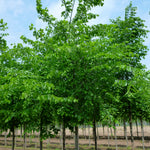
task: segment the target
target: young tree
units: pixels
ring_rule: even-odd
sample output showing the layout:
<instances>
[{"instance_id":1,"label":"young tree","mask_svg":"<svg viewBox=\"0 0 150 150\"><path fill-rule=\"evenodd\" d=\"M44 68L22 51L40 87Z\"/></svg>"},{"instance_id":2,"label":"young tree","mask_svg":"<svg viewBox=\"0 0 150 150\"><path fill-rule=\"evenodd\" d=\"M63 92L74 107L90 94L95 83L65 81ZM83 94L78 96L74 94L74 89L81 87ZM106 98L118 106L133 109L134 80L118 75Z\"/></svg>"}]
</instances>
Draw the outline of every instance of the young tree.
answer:
<instances>
[{"instance_id":1,"label":"young tree","mask_svg":"<svg viewBox=\"0 0 150 150\"><path fill-rule=\"evenodd\" d=\"M6 86L5 86L8 81L9 83L10 76L8 75L9 73L9 69L14 65L14 61L9 52L9 48L8 48L6 40L4 38L7 34L3 32L7 29L7 23L4 23L3 20L2 18L0 21L0 31L3 33L0 33L0 66L1 64L0 73L0 109L1 107L0 111L1 121L0 126L1 130L6 130L10 129L11 132L13 132L13 139L12 150L14 150L14 127L19 125L17 119L15 124L15 115L14 111L13 113L9 110L15 109L9 105L13 105L14 103L14 97L11 97L12 101L10 101L7 94L9 93L9 97L11 95L8 90Z\"/></svg>"},{"instance_id":2,"label":"young tree","mask_svg":"<svg viewBox=\"0 0 150 150\"><path fill-rule=\"evenodd\" d=\"M117 76L119 82L118 83L124 84L122 89L121 87L120 92L121 100L120 102L121 110L124 110L123 113L126 114L128 113L129 118L130 128L131 137L132 147L134 147L134 141L132 127L132 123L133 115L135 115L134 110L135 104L135 100L134 100L126 94L128 90L129 84L129 83L135 75L133 73L138 67L139 71L144 68L140 62L141 60L146 54L148 50L146 46L143 43L145 38L148 31L145 28L144 21L140 18L136 16L136 7L132 7L132 3L131 2L127 8L126 7L125 14L125 18L126 19L122 20L119 18L115 19L117 20L112 20L112 23L116 25L116 30L114 30L114 35L113 33L114 39L113 43L114 42L118 44L122 47L122 53L124 53L123 57L119 57L122 58L122 62L119 67L118 71L116 73L116 78Z\"/></svg>"}]
</instances>

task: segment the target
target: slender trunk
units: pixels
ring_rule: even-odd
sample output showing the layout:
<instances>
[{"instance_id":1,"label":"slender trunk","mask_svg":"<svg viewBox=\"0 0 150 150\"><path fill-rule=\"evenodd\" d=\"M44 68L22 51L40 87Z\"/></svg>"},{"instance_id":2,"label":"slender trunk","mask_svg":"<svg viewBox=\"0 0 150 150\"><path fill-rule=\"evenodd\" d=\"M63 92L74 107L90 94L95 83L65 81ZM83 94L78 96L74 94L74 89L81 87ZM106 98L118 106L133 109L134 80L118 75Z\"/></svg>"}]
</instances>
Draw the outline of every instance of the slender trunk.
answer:
<instances>
[{"instance_id":1,"label":"slender trunk","mask_svg":"<svg viewBox=\"0 0 150 150\"><path fill-rule=\"evenodd\" d=\"M62 133L63 131L62 135L63 133L63 150L66 150L65 145L65 135L66 137L65 128L65 119L63 117L63 127L62 125L63 129Z\"/></svg>"},{"instance_id":2,"label":"slender trunk","mask_svg":"<svg viewBox=\"0 0 150 150\"><path fill-rule=\"evenodd\" d=\"M22 137L22 124L21 126L20 137Z\"/></svg>"},{"instance_id":3,"label":"slender trunk","mask_svg":"<svg viewBox=\"0 0 150 150\"><path fill-rule=\"evenodd\" d=\"M124 119L123 123L124 129L124 138L126 138L126 129L127 131L126 125L126 121Z\"/></svg>"},{"instance_id":4,"label":"slender trunk","mask_svg":"<svg viewBox=\"0 0 150 150\"><path fill-rule=\"evenodd\" d=\"M75 150L79 150L79 139L78 130L78 126L75 126Z\"/></svg>"},{"instance_id":5,"label":"slender trunk","mask_svg":"<svg viewBox=\"0 0 150 150\"><path fill-rule=\"evenodd\" d=\"M91 146L91 142L90 133L90 126L88 126L88 130L89 140L89 146Z\"/></svg>"},{"instance_id":6,"label":"slender trunk","mask_svg":"<svg viewBox=\"0 0 150 150\"><path fill-rule=\"evenodd\" d=\"M96 128L96 124L95 119L94 117L93 124L93 134L95 145L95 150L97 150L97 141Z\"/></svg>"},{"instance_id":7,"label":"slender trunk","mask_svg":"<svg viewBox=\"0 0 150 150\"><path fill-rule=\"evenodd\" d=\"M84 125L84 130L85 138L86 140L86 125Z\"/></svg>"},{"instance_id":8,"label":"slender trunk","mask_svg":"<svg viewBox=\"0 0 150 150\"><path fill-rule=\"evenodd\" d=\"M26 146L26 130L25 132L26 128L25 123L24 125L24 137L23 135L24 143L24 150L25 150Z\"/></svg>"},{"instance_id":9,"label":"slender trunk","mask_svg":"<svg viewBox=\"0 0 150 150\"><path fill-rule=\"evenodd\" d=\"M124 119L124 137L126 140L126 145L128 148L128 139L127 132L126 121Z\"/></svg>"},{"instance_id":10,"label":"slender trunk","mask_svg":"<svg viewBox=\"0 0 150 150\"><path fill-rule=\"evenodd\" d=\"M139 136L138 132L139 134L138 128L138 124L137 119L135 123L136 123L137 136L138 137Z\"/></svg>"},{"instance_id":11,"label":"slender trunk","mask_svg":"<svg viewBox=\"0 0 150 150\"><path fill-rule=\"evenodd\" d=\"M60 124L60 144L61 148L63 144L62 141L62 124Z\"/></svg>"},{"instance_id":12,"label":"slender trunk","mask_svg":"<svg viewBox=\"0 0 150 150\"><path fill-rule=\"evenodd\" d=\"M72 6L72 12L71 12L69 24L71 24L72 20L73 10L74 10L75 0L74 0Z\"/></svg>"},{"instance_id":13,"label":"slender trunk","mask_svg":"<svg viewBox=\"0 0 150 150\"><path fill-rule=\"evenodd\" d=\"M114 132L115 140L116 150L118 150L117 138L116 131L116 125L114 121Z\"/></svg>"},{"instance_id":14,"label":"slender trunk","mask_svg":"<svg viewBox=\"0 0 150 150\"><path fill-rule=\"evenodd\" d=\"M111 135L111 139L113 139L113 136L112 127L110 127Z\"/></svg>"},{"instance_id":15,"label":"slender trunk","mask_svg":"<svg viewBox=\"0 0 150 150\"><path fill-rule=\"evenodd\" d=\"M15 144L15 130L13 125L12 134L13 134L12 137L12 150L14 150Z\"/></svg>"},{"instance_id":16,"label":"slender trunk","mask_svg":"<svg viewBox=\"0 0 150 150\"><path fill-rule=\"evenodd\" d=\"M142 118L140 119L141 123L141 128L142 136L142 140L143 150L145 150L144 141L144 133L143 122Z\"/></svg>"},{"instance_id":17,"label":"slender trunk","mask_svg":"<svg viewBox=\"0 0 150 150\"><path fill-rule=\"evenodd\" d=\"M48 137L48 150L50 147L50 137Z\"/></svg>"},{"instance_id":18,"label":"slender trunk","mask_svg":"<svg viewBox=\"0 0 150 150\"><path fill-rule=\"evenodd\" d=\"M17 136L15 136L15 146L16 148L16 144ZM17 135L16 130L14 131L15 133L15 135Z\"/></svg>"},{"instance_id":19,"label":"slender trunk","mask_svg":"<svg viewBox=\"0 0 150 150\"><path fill-rule=\"evenodd\" d=\"M38 132L38 141L40 141L40 134ZM38 147L39 142L37 142L36 147Z\"/></svg>"},{"instance_id":20,"label":"slender trunk","mask_svg":"<svg viewBox=\"0 0 150 150\"><path fill-rule=\"evenodd\" d=\"M103 129L103 138L105 133L104 126L104 125L102 123Z\"/></svg>"},{"instance_id":21,"label":"slender trunk","mask_svg":"<svg viewBox=\"0 0 150 150\"><path fill-rule=\"evenodd\" d=\"M34 141L34 147L37 148L37 143L39 142ZM38 137L36 133L38 132L34 132L34 136L36 139L36 135Z\"/></svg>"},{"instance_id":22,"label":"slender trunk","mask_svg":"<svg viewBox=\"0 0 150 150\"><path fill-rule=\"evenodd\" d=\"M99 127L97 123L97 138L99 141L99 129L98 131Z\"/></svg>"},{"instance_id":23,"label":"slender trunk","mask_svg":"<svg viewBox=\"0 0 150 150\"><path fill-rule=\"evenodd\" d=\"M82 127L82 132L83 138L85 136L84 133L84 124Z\"/></svg>"},{"instance_id":24,"label":"slender trunk","mask_svg":"<svg viewBox=\"0 0 150 150\"><path fill-rule=\"evenodd\" d=\"M5 146L7 146L7 132L5 132Z\"/></svg>"},{"instance_id":25,"label":"slender trunk","mask_svg":"<svg viewBox=\"0 0 150 150\"><path fill-rule=\"evenodd\" d=\"M129 106L129 119L130 129L131 141L132 145L132 149L134 149L134 139L133 135L132 122L132 111L130 105Z\"/></svg>"},{"instance_id":26,"label":"slender trunk","mask_svg":"<svg viewBox=\"0 0 150 150\"><path fill-rule=\"evenodd\" d=\"M108 134L108 147L110 147L110 142L109 131L109 127L107 128Z\"/></svg>"},{"instance_id":27,"label":"slender trunk","mask_svg":"<svg viewBox=\"0 0 150 150\"><path fill-rule=\"evenodd\" d=\"M42 130L43 122L42 117L41 115L40 126L40 150L44 149L43 148L43 138L42 140L43 136L43 128Z\"/></svg>"},{"instance_id":28,"label":"slender trunk","mask_svg":"<svg viewBox=\"0 0 150 150\"><path fill-rule=\"evenodd\" d=\"M113 126L114 131L113 135L114 133L114 138L115 136L116 129L115 131L116 125L114 121L114 128Z\"/></svg>"},{"instance_id":29,"label":"slender trunk","mask_svg":"<svg viewBox=\"0 0 150 150\"><path fill-rule=\"evenodd\" d=\"M15 118L13 116L12 120L12 124L11 128L12 126L11 131L13 135L12 136L12 150L14 150L15 144ZM12 106L13 108L14 103L14 99L12 95L12 104L11 102Z\"/></svg>"}]
</instances>

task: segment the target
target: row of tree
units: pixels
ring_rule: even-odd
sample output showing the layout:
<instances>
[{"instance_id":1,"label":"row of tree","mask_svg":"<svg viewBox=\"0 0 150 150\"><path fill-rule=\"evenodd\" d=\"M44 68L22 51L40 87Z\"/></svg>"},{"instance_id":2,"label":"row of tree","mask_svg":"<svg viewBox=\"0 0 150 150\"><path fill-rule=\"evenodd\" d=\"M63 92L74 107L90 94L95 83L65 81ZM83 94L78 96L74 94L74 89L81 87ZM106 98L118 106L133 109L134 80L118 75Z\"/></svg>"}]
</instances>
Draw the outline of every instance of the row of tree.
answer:
<instances>
[{"instance_id":1,"label":"row of tree","mask_svg":"<svg viewBox=\"0 0 150 150\"><path fill-rule=\"evenodd\" d=\"M131 2L125 10L125 18L122 20L119 16L116 20L111 20L111 24L103 24L89 25L89 21L96 18L97 15L90 12L93 7L100 6L104 4L103 0L81 0L77 1L73 0L62 0L62 7L66 8L61 14L63 19L59 20L48 13L48 8L42 8L41 0L36 0L36 8L40 19L47 24L46 28L37 30L32 23L29 28L33 32L34 40L21 36L21 38L24 44L14 44L13 48L9 48L5 39L6 34L4 32L8 25L1 20L0 23L0 102L0 130L6 130L10 129L13 135L13 143L14 143L14 129L24 125L26 132L35 131L40 131L40 150L42 150L42 139L52 136L58 133L57 125L62 123L63 129L63 149L65 150L65 131L66 127L75 132L75 149L78 150L78 126L84 124L93 125L93 134L95 142L95 150L97 150L96 121L108 125L115 124L119 122L129 122L131 135L132 147L134 147L134 142L132 130L132 124L133 120L149 121L150 117L150 97L149 93L150 87L150 78L149 73L140 62L147 54L148 48L143 43L148 31L145 29L144 20L136 16L136 7L133 7ZM77 9L74 8L76 2L78 5ZM77 11L73 18L73 11ZM14 144L12 145L12 150L14 150Z\"/></svg>"}]
</instances>

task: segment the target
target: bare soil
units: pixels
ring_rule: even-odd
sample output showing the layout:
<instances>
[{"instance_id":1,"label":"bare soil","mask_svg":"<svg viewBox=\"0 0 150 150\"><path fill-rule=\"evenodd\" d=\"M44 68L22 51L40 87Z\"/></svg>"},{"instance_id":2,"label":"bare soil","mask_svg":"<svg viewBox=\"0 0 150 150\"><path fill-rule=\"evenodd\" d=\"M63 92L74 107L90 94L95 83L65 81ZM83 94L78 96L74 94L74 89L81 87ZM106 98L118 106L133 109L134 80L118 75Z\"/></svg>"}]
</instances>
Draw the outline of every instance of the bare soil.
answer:
<instances>
[{"instance_id":1,"label":"bare soil","mask_svg":"<svg viewBox=\"0 0 150 150\"><path fill-rule=\"evenodd\" d=\"M103 132L103 128L101 127L100 126L97 130L98 138L98 142L97 140L99 150L115 150L116 148L116 142L117 142L118 150L125 150L130 149L131 145L130 138L129 127L127 127L127 130L128 140L127 142L125 138L124 140L124 134L123 127L118 126L117 129L117 140L116 139L115 141L113 128L109 128L109 131L107 127L104 128L104 135ZM92 136L92 128L86 128L80 128L79 133L80 136L79 143L80 150L90 150L94 149L94 142ZM47 139L43 141L43 150L60 150L61 148L62 143L61 136L61 132L60 135L55 138ZM30 135L26 138L26 146L25 150L34 150L39 149L39 133L35 133ZM138 150L143 149L142 146L141 133L140 126L138 129L138 137L137 135L137 131L136 127L133 127L134 138L135 138L134 144L135 150ZM5 139L5 135L8 133L4 133L1 135L3 135L0 139L0 150L11 150L11 137L7 137L7 139ZM66 150L74 150L74 134L72 133L68 130L66 130ZM16 130L16 145L15 149L18 150L24 150L23 146L24 144L23 139L20 135L20 130ZM150 126L146 126L144 127L145 141L145 149L150 150ZM126 147L127 143L128 142L128 148ZM109 141L108 138L108 134L109 136Z\"/></svg>"}]
</instances>

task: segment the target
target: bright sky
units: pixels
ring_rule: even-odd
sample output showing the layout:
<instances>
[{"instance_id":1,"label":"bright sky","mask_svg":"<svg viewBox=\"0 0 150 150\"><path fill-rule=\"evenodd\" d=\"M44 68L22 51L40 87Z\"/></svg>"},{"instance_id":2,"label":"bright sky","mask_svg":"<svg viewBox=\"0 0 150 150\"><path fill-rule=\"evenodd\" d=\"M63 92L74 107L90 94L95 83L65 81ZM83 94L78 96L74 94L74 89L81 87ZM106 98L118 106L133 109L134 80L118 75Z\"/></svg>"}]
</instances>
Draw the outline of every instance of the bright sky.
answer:
<instances>
[{"instance_id":1,"label":"bright sky","mask_svg":"<svg viewBox=\"0 0 150 150\"><path fill-rule=\"evenodd\" d=\"M0 19L4 19L5 20L3 21L8 23L8 28L10 28L6 31L10 34L7 38L8 44L21 42L21 40L19 39L21 35L26 35L24 36L32 38L32 32L29 31L29 26L32 22L37 28L44 27L44 24L38 19L36 9L36 0L0 0ZM96 20L91 22L91 24L102 23L109 23L109 19L113 19L120 16L124 18L124 14L125 8L130 2L130 0L104 0L104 6L102 7L98 7L93 9L93 11L100 15ZM148 28L149 31L150 29L150 14L149 16L150 8L150 0L133 0L132 2L134 7L135 5L138 9L136 14L144 20L146 20L145 24ZM60 15L62 10L61 5L61 0L42 0L43 7L48 7L49 11L49 13L60 19ZM150 50L147 55L145 59L146 60L142 60L142 63L144 63L150 71ZM149 37L150 39L150 32L148 35L148 39L146 39L145 44L146 45L150 48L150 42Z\"/></svg>"}]
</instances>

